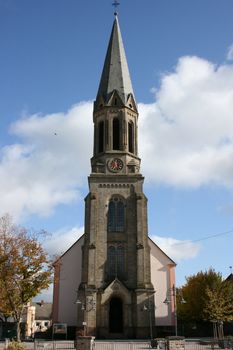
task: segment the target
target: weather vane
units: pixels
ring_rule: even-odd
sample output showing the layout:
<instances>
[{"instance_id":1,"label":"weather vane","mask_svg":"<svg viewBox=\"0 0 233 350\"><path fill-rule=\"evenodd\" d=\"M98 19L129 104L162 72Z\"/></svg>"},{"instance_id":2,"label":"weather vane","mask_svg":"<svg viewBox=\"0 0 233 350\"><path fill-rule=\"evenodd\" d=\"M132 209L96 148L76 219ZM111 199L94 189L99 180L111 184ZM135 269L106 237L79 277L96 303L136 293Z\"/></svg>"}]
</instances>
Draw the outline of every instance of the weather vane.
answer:
<instances>
[{"instance_id":1,"label":"weather vane","mask_svg":"<svg viewBox=\"0 0 233 350\"><path fill-rule=\"evenodd\" d=\"M112 2L112 6L116 7L115 8L115 10L114 14L116 17L117 13L117 7L121 4L116 0L114 0L113 4Z\"/></svg>"}]
</instances>

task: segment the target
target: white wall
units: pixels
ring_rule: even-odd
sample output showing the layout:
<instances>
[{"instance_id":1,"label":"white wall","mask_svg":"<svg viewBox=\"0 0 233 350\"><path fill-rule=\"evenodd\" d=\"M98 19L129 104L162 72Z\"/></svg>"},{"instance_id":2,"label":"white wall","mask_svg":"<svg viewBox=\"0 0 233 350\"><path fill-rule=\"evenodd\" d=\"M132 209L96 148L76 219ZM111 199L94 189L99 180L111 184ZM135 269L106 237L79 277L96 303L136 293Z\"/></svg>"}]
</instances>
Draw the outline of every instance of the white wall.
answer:
<instances>
[{"instance_id":1,"label":"white wall","mask_svg":"<svg viewBox=\"0 0 233 350\"><path fill-rule=\"evenodd\" d=\"M77 299L77 290L81 281L82 250L81 248L83 244L84 237L81 237L61 258L59 285L58 298L58 318L56 322L67 323L68 326L77 326L77 304L74 303ZM154 288L156 290L155 297L155 308L156 326L168 326L174 324L174 319L172 316L172 303L168 305L163 303L167 295L167 292L175 281L175 274L174 276L175 265L173 261L155 244L149 239L149 243L151 250L151 277Z\"/></svg>"},{"instance_id":2,"label":"white wall","mask_svg":"<svg viewBox=\"0 0 233 350\"><path fill-rule=\"evenodd\" d=\"M82 237L61 257L60 274L59 285L58 308L58 322L65 323L69 326L77 326L77 304L74 303L77 299L77 292L81 279L82 252L81 248L83 244L84 237Z\"/></svg>"}]
</instances>

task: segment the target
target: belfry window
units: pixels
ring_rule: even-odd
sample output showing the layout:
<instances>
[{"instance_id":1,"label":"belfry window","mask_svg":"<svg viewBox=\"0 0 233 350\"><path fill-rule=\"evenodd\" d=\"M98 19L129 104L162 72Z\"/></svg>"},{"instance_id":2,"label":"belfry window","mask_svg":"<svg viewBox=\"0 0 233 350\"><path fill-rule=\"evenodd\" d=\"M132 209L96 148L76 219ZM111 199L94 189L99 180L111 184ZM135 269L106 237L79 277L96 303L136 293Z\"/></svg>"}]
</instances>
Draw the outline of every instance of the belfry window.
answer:
<instances>
[{"instance_id":1,"label":"belfry window","mask_svg":"<svg viewBox=\"0 0 233 350\"><path fill-rule=\"evenodd\" d=\"M118 118L114 118L113 121L113 150L120 150L120 123Z\"/></svg>"},{"instance_id":2,"label":"belfry window","mask_svg":"<svg viewBox=\"0 0 233 350\"><path fill-rule=\"evenodd\" d=\"M123 246L110 246L109 248L108 246L107 266L108 278L124 278L125 274L125 250Z\"/></svg>"},{"instance_id":3,"label":"belfry window","mask_svg":"<svg viewBox=\"0 0 233 350\"><path fill-rule=\"evenodd\" d=\"M125 228L125 210L123 201L120 198L116 197L117 198L113 198L109 203L108 216L108 232L123 232Z\"/></svg>"},{"instance_id":4,"label":"belfry window","mask_svg":"<svg viewBox=\"0 0 233 350\"><path fill-rule=\"evenodd\" d=\"M98 126L98 149L99 153L103 152L104 150L104 123L105 122L101 121Z\"/></svg>"},{"instance_id":5,"label":"belfry window","mask_svg":"<svg viewBox=\"0 0 233 350\"><path fill-rule=\"evenodd\" d=\"M129 122L128 125L128 148L129 152L134 153L134 126L133 122Z\"/></svg>"}]
</instances>

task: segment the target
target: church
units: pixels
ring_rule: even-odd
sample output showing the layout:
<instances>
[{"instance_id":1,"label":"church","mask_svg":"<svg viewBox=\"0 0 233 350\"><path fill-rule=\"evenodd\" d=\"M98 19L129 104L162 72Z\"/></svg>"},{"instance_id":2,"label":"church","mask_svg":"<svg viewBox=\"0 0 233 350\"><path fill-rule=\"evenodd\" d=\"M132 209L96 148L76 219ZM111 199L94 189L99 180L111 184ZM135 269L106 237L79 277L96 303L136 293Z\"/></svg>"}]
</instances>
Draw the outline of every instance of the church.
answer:
<instances>
[{"instance_id":1,"label":"church","mask_svg":"<svg viewBox=\"0 0 233 350\"><path fill-rule=\"evenodd\" d=\"M91 335L101 339L152 338L163 331L171 334L176 322L175 297L173 293L175 286L175 263L148 237L147 216L147 199L143 191L144 178L140 171L140 160L138 152L138 111L127 62L117 14L116 12L106 56L93 111L94 135L94 147L91 162L91 173L88 178L89 192L85 199L85 225L84 234L55 262L54 294L53 299L53 323L66 323L68 327L76 327L84 335ZM165 304L164 301L168 296L172 302Z\"/></svg>"}]
</instances>

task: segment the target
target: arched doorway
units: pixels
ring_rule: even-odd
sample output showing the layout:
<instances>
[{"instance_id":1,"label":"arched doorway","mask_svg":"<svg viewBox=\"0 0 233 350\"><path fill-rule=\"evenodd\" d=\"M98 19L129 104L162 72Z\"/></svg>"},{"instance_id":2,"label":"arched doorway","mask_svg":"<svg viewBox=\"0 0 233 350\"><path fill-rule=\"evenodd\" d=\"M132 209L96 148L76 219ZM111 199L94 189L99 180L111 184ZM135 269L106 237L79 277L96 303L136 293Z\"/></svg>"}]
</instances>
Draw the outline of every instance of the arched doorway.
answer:
<instances>
[{"instance_id":1,"label":"arched doorway","mask_svg":"<svg viewBox=\"0 0 233 350\"><path fill-rule=\"evenodd\" d=\"M110 302L109 313L109 333L122 333L123 331L123 304L121 299L116 297L113 297Z\"/></svg>"}]
</instances>

